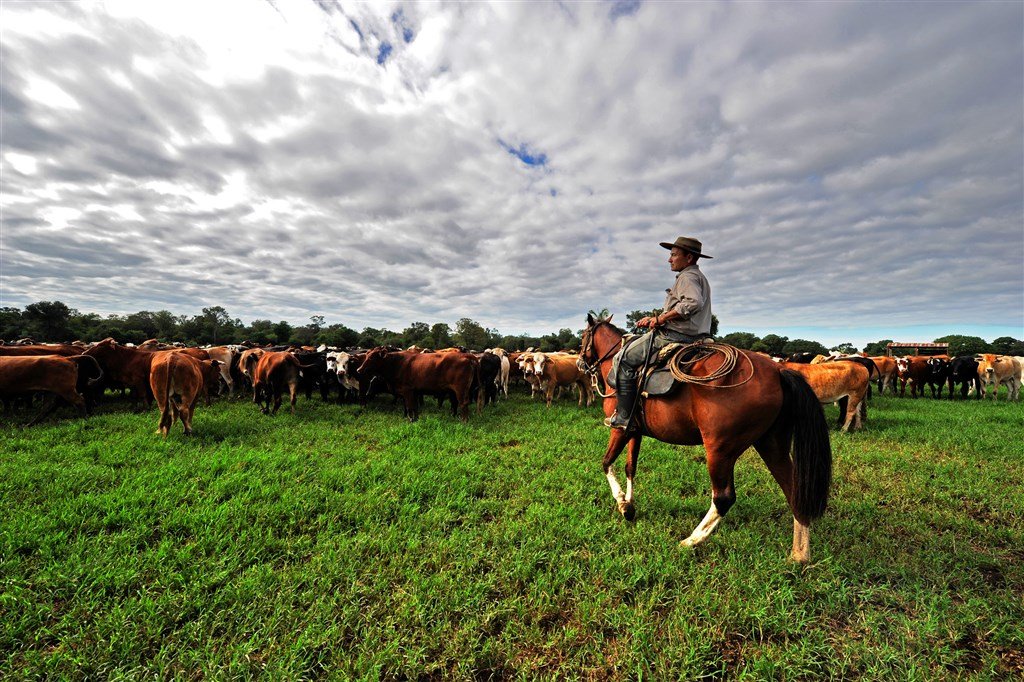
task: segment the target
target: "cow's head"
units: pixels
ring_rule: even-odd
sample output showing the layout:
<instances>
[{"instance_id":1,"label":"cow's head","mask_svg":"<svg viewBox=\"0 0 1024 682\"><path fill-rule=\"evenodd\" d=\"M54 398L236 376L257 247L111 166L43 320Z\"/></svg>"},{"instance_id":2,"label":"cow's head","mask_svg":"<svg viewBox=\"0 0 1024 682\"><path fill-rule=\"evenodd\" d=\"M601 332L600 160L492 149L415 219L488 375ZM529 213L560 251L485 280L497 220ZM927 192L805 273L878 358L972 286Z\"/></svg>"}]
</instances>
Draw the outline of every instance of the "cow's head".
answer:
<instances>
[{"instance_id":1,"label":"cow's head","mask_svg":"<svg viewBox=\"0 0 1024 682\"><path fill-rule=\"evenodd\" d=\"M391 353L386 347L380 346L369 351L356 371L360 374L367 375L375 373L383 366L384 362Z\"/></svg>"},{"instance_id":2,"label":"cow's head","mask_svg":"<svg viewBox=\"0 0 1024 682\"><path fill-rule=\"evenodd\" d=\"M905 357L896 358L896 365L897 371L901 376L906 374L909 370L910 362L909 358Z\"/></svg>"},{"instance_id":3,"label":"cow's head","mask_svg":"<svg viewBox=\"0 0 1024 682\"><path fill-rule=\"evenodd\" d=\"M535 373L539 376L543 376L546 367L548 363L548 358L544 353L540 352L533 353Z\"/></svg>"},{"instance_id":4,"label":"cow's head","mask_svg":"<svg viewBox=\"0 0 1024 682\"><path fill-rule=\"evenodd\" d=\"M518 358L517 362L525 377L531 377L535 372L534 360L532 352L525 352Z\"/></svg>"}]
</instances>

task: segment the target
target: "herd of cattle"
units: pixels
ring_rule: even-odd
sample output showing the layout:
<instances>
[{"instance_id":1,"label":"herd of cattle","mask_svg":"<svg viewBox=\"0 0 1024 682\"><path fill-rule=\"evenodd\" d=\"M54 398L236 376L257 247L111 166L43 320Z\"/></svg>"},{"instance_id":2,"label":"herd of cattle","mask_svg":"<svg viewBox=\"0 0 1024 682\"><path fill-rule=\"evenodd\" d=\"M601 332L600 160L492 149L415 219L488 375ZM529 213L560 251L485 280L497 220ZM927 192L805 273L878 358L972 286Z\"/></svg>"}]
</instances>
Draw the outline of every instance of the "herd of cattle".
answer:
<instances>
[{"instance_id":1,"label":"herd of cattle","mask_svg":"<svg viewBox=\"0 0 1024 682\"><path fill-rule=\"evenodd\" d=\"M64 402L75 407L85 416L108 389L129 391L136 407L156 402L160 411L159 432L166 436L177 419L181 420L186 434L190 434L193 411L199 399L226 392L230 395L249 392L263 413L277 413L286 390L294 413L298 392L310 397L317 388L324 400L366 402L370 396L386 392L403 402L406 416L415 421L424 397L436 397L439 406L449 399L453 415L468 420L470 403L476 402L478 410L508 394L510 382L525 381L534 396L539 392L549 407L562 389L577 390L579 405L593 403L591 378L579 368L578 356L570 352L544 353L530 350L510 353L500 348L473 353L461 348L434 350L416 348L341 349L322 347L251 347L245 344L191 349L150 340L136 347L108 338L96 343L50 344L27 343L0 345L0 397L9 411L18 400L30 402L38 392L51 397L30 424L36 423ZM990 355L956 357L818 356L802 354L774 359L803 375L823 404L839 403L842 429L861 428L873 380L882 394L887 389L904 397L908 384L912 397L923 396L926 384L934 398L941 398L945 387L951 399L958 384L961 398L990 396L995 400L999 385L1007 385L1010 400L1019 400L1019 390L1024 380L1024 358Z\"/></svg>"},{"instance_id":2,"label":"herd of cattle","mask_svg":"<svg viewBox=\"0 0 1024 682\"><path fill-rule=\"evenodd\" d=\"M293 413L300 391L310 397L316 388L325 400L366 402L368 398L386 391L403 402L406 416L415 421L424 397L437 397L439 405L450 399L452 412L468 420L470 403L476 401L478 411L508 392L510 381L523 381L531 387L531 395L541 392L549 406L562 387L577 386L580 404L593 402L589 379L577 366L577 356L569 353L509 352L499 349L471 353L462 348L432 349L379 347L370 350L281 346L255 347L240 345L194 348L162 344L153 339L135 347L109 338L95 343L49 344L26 343L0 345L0 397L9 411L18 400L30 402L35 394L48 394L50 398L29 424L35 424L64 402L76 407L84 417L108 390L128 391L135 407L150 407L155 399L160 412L159 430L165 437L178 418L189 435L193 412L200 397L209 405L211 396L226 391L229 396L249 391L263 413L277 413L286 390Z\"/></svg>"}]
</instances>

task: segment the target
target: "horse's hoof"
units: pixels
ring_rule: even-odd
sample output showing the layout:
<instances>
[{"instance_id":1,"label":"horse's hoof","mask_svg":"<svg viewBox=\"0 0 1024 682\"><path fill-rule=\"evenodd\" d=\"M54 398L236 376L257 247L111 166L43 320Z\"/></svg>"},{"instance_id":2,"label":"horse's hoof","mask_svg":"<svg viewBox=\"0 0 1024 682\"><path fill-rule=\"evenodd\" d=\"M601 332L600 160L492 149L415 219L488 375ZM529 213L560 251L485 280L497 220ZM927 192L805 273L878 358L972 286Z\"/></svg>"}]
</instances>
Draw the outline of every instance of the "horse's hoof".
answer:
<instances>
[{"instance_id":1,"label":"horse's hoof","mask_svg":"<svg viewBox=\"0 0 1024 682\"><path fill-rule=\"evenodd\" d=\"M628 521L632 522L635 518L635 507L632 502L620 502L618 505L618 509L624 518Z\"/></svg>"}]
</instances>

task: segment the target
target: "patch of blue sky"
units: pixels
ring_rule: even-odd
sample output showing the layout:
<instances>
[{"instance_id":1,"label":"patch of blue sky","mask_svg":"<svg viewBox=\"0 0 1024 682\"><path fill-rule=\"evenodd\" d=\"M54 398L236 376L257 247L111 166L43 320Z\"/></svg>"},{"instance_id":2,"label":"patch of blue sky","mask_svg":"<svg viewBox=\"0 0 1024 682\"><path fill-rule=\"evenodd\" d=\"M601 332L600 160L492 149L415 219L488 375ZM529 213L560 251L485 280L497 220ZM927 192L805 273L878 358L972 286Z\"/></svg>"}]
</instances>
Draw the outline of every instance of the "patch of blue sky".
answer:
<instances>
[{"instance_id":1,"label":"patch of blue sky","mask_svg":"<svg viewBox=\"0 0 1024 682\"><path fill-rule=\"evenodd\" d=\"M376 60L378 65L383 65L393 50L392 45L386 41L382 41L380 45Z\"/></svg>"},{"instance_id":2,"label":"patch of blue sky","mask_svg":"<svg viewBox=\"0 0 1024 682\"><path fill-rule=\"evenodd\" d=\"M532 150L524 143L521 143L518 148L514 147L499 138L498 142L507 152L518 158L525 164L532 167L543 167L547 165L548 158L545 153L539 153Z\"/></svg>"},{"instance_id":3,"label":"patch of blue sky","mask_svg":"<svg viewBox=\"0 0 1024 682\"><path fill-rule=\"evenodd\" d=\"M624 16L631 16L637 13L641 5L641 0L612 0L609 16L613 21Z\"/></svg>"},{"instance_id":4,"label":"patch of blue sky","mask_svg":"<svg viewBox=\"0 0 1024 682\"><path fill-rule=\"evenodd\" d=\"M391 15L391 21L394 26L400 30L403 39L405 43L410 43L413 39L415 34L412 28L408 26L407 20L402 9L400 8Z\"/></svg>"}]
</instances>

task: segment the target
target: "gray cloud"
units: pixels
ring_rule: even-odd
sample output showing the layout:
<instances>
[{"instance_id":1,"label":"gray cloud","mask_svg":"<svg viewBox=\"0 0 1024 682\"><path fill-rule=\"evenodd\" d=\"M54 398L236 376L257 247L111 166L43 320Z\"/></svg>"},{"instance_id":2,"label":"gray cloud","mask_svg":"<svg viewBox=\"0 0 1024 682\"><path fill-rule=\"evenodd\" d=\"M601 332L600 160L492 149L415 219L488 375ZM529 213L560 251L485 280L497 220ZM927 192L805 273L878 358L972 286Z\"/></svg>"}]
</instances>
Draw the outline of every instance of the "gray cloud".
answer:
<instances>
[{"instance_id":1,"label":"gray cloud","mask_svg":"<svg viewBox=\"0 0 1024 682\"><path fill-rule=\"evenodd\" d=\"M166 308L191 315L205 305L222 304L236 317L303 320L313 313L354 326L402 327L413 320L454 321L465 315L507 332L579 328L587 309L607 306L620 313L657 306L672 278L659 242L685 233L699 236L715 259L702 264L714 287L716 312L727 330L819 326L850 330L946 322L951 330L995 323L1024 336L1024 179L1020 154L1024 136L1023 8L1011 3L638 4L348 5L321 3L254 6L247 15L207 13L200 25L147 6L121 17L93 4L19 3L7 8L0 43L3 218L0 287L4 306L58 298L80 309L106 312ZM496 141L547 159L532 167ZM393 51L377 63L383 42Z\"/></svg>"}]
</instances>

